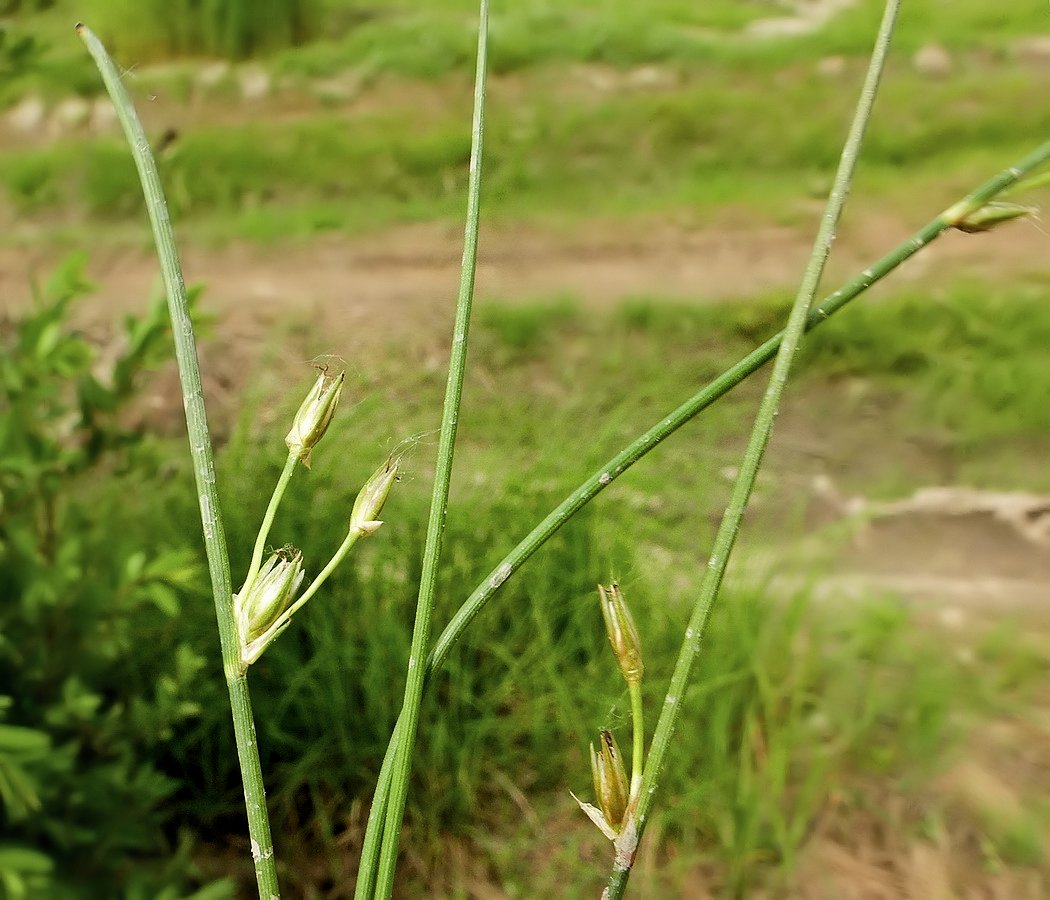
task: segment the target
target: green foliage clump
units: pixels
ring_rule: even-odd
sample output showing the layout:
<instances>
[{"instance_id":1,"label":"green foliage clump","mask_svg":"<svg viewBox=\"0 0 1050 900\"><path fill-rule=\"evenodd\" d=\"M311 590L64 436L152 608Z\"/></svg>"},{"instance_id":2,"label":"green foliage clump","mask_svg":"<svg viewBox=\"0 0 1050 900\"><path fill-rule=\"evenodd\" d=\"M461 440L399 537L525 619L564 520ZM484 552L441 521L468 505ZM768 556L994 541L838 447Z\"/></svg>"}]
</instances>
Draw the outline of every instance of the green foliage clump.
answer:
<instances>
[{"instance_id":1,"label":"green foliage clump","mask_svg":"<svg viewBox=\"0 0 1050 900\"><path fill-rule=\"evenodd\" d=\"M160 896L165 885L179 885L187 873L187 843L173 856L172 820L166 805L178 783L157 768L151 757L198 708L191 698L204 660L176 634L182 598L202 580L195 553L178 546L144 548L148 533L119 525L132 488L150 468L150 457L141 453L141 435L124 421L136 396L140 374L169 356L170 335L162 302L142 318L128 318L120 350L106 360L68 322L73 301L88 288L79 262L72 262L36 294L33 308L16 319L0 321L0 596L5 597L0 613L0 720L0 897ZM120 493L96 490L100 478L121 484Z\"/></svg>"},{"instance_id":2,"label":"green foliage clump","mask_svg":"<svg viewBox=\"0 0 1050 900\"><path fill-rule=\"evenodd\" d=\"M303 43L316 33L319 13L317 0L108 0L98 6L93 23L118 55L137 60L189 56L207 56L240 59Z\"/></svg>"},{"instance_id":3,"label":"green foliage clump","mask_svg":"<svg viewBox=\"0 0 1050 900\"><path fill-rule=\"evenodd\" d=\"M558 338L562 329L579 321L580 314L577 302L570 295L551 300L511 306L501 303L482 306L479 312L479 320L482 327L490 331L510 353L538 355L545 354L552 338Z\"/></svg>"},{"instance_id":4,"label":"green foliage clump","mask_svg":"<svg viewBox=\"0 0 1050 900\"><path fill-rule=\"evenodd\" d=\"M860 377L889 385L900 392L925 423L939 428L962 448L1011 439L1043 439L1050 431L1050 406L1044 401L1050 392L1050 374L1040 349L1050 345L1050 325L1044 284L1017 285L971 282L918 291L910 290L880 304L861 303L845 317L832 321L802 347L805 361L824 375Z\"/></svg>"}]
</instances>

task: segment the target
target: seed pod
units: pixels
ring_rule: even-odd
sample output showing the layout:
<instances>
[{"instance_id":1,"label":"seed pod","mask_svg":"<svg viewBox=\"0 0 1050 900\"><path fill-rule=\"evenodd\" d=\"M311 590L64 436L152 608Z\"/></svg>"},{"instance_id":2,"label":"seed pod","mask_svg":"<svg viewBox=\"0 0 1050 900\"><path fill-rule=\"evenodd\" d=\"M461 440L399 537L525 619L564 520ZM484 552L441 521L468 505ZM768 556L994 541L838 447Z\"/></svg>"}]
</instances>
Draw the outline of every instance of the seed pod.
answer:
<instances>
[{"instance_id":1,"label":"seed pod","mask_svg":"<svg viewBox=\"0 0 1050 900\"><path fill-rule=\"evenodd\" d=\"M599 585L600 604L610 644L625 679L629 685L640 683L644 669L638 633L632 617L617 582L613 582L608 588Z\"/></svg>"},{"instance_id":2,"label":"seed pod","mask_svg":"<svg viewBox=\"0 0 1050 900\"><path fill-rule=\"evenodd\" d=\"M292 603L305 575L302 569L302 553L297 550L281 550L272 554L253 581L234 597L234 607L242 649L269 629Z\"/></svg>"},{"instance_id":3,"label":"seed pod","mask_svg":"<svg viewBox=\"0 0 1050 900\"><path fill-rule=\"evenodd\" d=\"M292 426L285 440L290 452L296 455L301 462L309 468L311 452L313 448L326 432L339 400L345 376L345 372L333 377L326 370L322 370L317 380L304 400L295 416Z\"/></svg>"},{"instance_id":4,"label":"seed pod","mask_svg":"<svg viewBox=\"0 0 1050 900\"><path fill-rule=\"evenodd\" d=\"M370 476L356 498L350 518L350 530L357 530L363 537L373 533L383 524L378 518L399 475L399 462L391 457Z\"/></svg>"},{"instance_id":5,"label":"seed pod","mask_svg":"<svg viewBox=\"0 0 1050 900\"><path fill-rule=\"evenodd\" d=\"M952 223L953 227L965 233L979 233L989 231L1008 221L1032 215L1035 211L1032 207L1011 203L999 202L991 202Z\"/></svg>"},{"instance_id":6,"label":"seed pod","mask_svg":"<svg viewBox=\"0 0 1050 900\"><path fill-rule=\"evenodd\" d=\"M595 794L604 817L609 826L618 833L623 825L628 803L628 779L616 741L611 732L603 729L600 734L599 750L595 751L592 743L590 750L591 763Z\"/></svg>"}]
</instances>

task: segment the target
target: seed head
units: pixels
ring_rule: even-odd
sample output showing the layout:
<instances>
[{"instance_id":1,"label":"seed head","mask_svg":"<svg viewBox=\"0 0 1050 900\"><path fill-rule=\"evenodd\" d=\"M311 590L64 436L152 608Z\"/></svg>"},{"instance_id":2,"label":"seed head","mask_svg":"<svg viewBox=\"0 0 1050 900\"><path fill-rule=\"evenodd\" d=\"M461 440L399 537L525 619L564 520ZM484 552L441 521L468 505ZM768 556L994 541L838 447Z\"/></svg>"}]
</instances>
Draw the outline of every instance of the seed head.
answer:
<instances>
[{"instance_id":1,"label":"seed head","mask_svg":"<svg viewBox=\"0 0 1050 900\"><path fill-rule=\"evenodd\" d=\"M350 529L357 530L363 537L373 533L383 524L378 518L399 475L399 461L391 456L386 462L375 471L362 488L355 501L351 514Z\"/></svg>"},{"instance_id":2,"label":"seed head","mask_svg":"<svg viewBox=\"0 0 1050 900\"><path fill-rule=\"evenodd\" d=\"M611 732L603 729L600 734L599 748L596 752L593 743L590 747L591 766L595 793L599 806L607 824L618 833L622 827L626 815L628 803L628 779L616 741Z\"/></svg>"},{"instance_id":3,"label":"seed head","mask_svg":"<svg viewBox=\"0 0 1050 900\"><path fill-rule=\"evenodd\" d=\"M339 400L346 372L342 372L337 376L331 376L326 370L322 370L317 380L304 400L295 416L291 429L285 439L290 452L296 455L309 468L311 452L313 448L326 432Z\"/></svg>"},{"instance_id":4,"label":"seed head","mask_svg":"<svg viewBox=\"0 0 1050 900\"><path fill-rule=\"evenodd\" d=\"M1036 210L1031 207L1012 203L1000 202L991 202L951 223L955 228L966 233L979 233L989 231L1008 221L1032 215Z\"/></svg>"},{"instance_id":5,"label":"seed head","mask_svg":"<svg viewBox=\"0 0 1050 900\"><path fill-rule=\"evenodd\" d=\"M609 641L624 678L630 686L640 682L644 669L638 633L632 617L617 582L614 582L607 588L599 584L600 605L606 628Z\"/></svg>"},{"instance_id":6,"label":"seed head","mask_svg":"<svg viewBox=\"0 0 1050 900\"><path fill-rule=\"evenodd\" d=\"M271 555L252 582L244 587L240 594L234 595L234 608L242 649L269 629L292 603L305 575L302 569L302 553L297 550L289 548L277 551Z\"/></svg>"}]
</instances>

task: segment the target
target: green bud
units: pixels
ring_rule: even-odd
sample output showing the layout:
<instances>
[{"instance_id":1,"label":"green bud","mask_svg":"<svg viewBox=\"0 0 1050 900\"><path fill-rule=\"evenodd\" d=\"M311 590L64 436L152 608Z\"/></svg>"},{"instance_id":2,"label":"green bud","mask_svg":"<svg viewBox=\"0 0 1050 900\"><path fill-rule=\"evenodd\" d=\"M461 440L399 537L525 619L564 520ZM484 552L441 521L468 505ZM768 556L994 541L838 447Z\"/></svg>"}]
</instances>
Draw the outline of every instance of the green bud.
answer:
<instances>
[{"instance_id":1,"label":"green bud","mask_svg":"<svg viewBox=\"0 0 1050 900\"><path fill-rule=\"evenodd\" d=\"M363 537L373 533L383 524L378 518L399 475L399 462L391 456L386 462L375 471L362 488L355 501L351 514L350 530L357 530Z\"/></svg>"},{"instance_id":2,"label":"green bud","mask_svg":"<svg viewBox=\"0 0 1050 900\"><path fill-rule=\"evenodd\" d=\"M242 649L265 633L289 607L292 603L305 575L302 569L302 554L299 550L283 549L271 555L253 581L234 597L234 608Z\"/></svg>"},{"instance_id":3,"label":"green bud","mask_svg":"<svg viewBox=\"0 0 1050 900\"><path fill-rule=\"evenodd\" d=\"M313 448L326 432L339 400L346 372L334 377L328 374L327 370L322 370L317 380L298 410L286 439L286 443L290 452L296 455L303 464L309 467L311 452Z\"/></svg>"},{"instance_id":4,"label":"green bud","mask_svg":"<svg viewBox=\"0 0 1050 900\"><path fill-rule=\"evenodd\" d=\"M1031 215L1036 211L1031 207L1012 203L998 202L992 202L951 223L953 227L966 233L978 233L990 231L999 225L1011 220Z\"/></svg>"},{"instance_id":5,"label":"green bud","mask_svg":"<svg viewBox=\"0 0 1050 900\"><path fill-rule=\"evenodd\" d=\"M612 830L618 833L622 827L626 815L628 803L628 779L616 741L611 732L603 729L600 734L599 750L595 751L593 743L590 747L591 766L595 793L600 808L606 822Z\"/></svg>"},{"instance_id":6,"label":"green bud","mask_svg":"<svg viewBox=\"0 0 1050 900\"><path fill-rule=\"evenodd\" d=\"M618 584L614 582L607 588L599 584L600 605L611 647L625 679L629 685L640 682L644 669L638 632Z\"/></svg>"}]
</instances>

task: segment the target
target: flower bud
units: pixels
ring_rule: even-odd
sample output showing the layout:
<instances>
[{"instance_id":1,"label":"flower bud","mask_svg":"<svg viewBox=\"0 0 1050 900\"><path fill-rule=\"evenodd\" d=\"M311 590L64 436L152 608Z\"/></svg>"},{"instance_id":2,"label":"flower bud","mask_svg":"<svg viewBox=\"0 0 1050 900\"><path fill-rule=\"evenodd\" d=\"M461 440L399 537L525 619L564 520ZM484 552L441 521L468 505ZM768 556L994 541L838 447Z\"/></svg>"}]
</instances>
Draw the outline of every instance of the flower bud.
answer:
<instances>
[{"instance_id":1,"label":"flower bud","mask_svg":"<svg viewBox=\"0 0 1050 900\"><path fill-rule=\"evenodd\" d=\"M618 833L622 827L628 806L628 779L616 741L611 732L603 729L600 734L599 750L595 751L593 743L590 747L590 755L595 794L605 820L612 830Z\"/></svg>"},{"instance_id":2,"label":"flower bud","mask_svg":"<svg viewBox=\"0 0 1050 900\"><path fill-rule=\"evenodd\" d=\"M350 529L358 531L363 537L373 533L383 524L378 518L394 484L398 480L399 462L391 456L386 462L375 471L362 488L355 501L350 518Z\"/></svg>"},{"instance_id":3,"label":"flower bud","mask_svg":"<svg viewBox=\"0 0 1050 900\"><path fill-rule=\"evenodd\" d=\"M637 684L641 679L644 670L638 633L631 615L618 584L614 582L607 588L599 584L600 605L610 644L625 679L629 685Z\"/></svg>"},{"instance_id":4,"label":"flower bud","mask_svg":"<svg viewBox=\"0 0 1050 900\"><path fill-rule=\"evenodd\" d=\"M285 549L272 554L253 581L242 589L241 593L234 596L234 607L242 648L266 632L288 608L292 603L305 575L302 569L302 553L297 550Z\"/></svg>"},{"instance_id":5,"label":"flower bud","mask_svg":"<svg viewBox=\"0 0 1050 900\"><path fill-rule=\"evenodd\" d=\"M1000 202L991 202L951 223L955 228L966 233L979 233L989 231L1001 224L1014 219L1029 216L1036 211L1031 207L1012 203Z\"/></svg>"},{"instance_id":6,"label":"flower bud","mask_svg":"<svg viewBox=\"0 0 1050 900\"><path fill-rule=\"evenodd\" d=\"M326 432L339 400L346 372L334 377L328 374L327 370L322 370L317 380L298 410L285 440L290 452L296 455L303 464L309 467L312 449Z\"/></svg>"}]
</instances>

